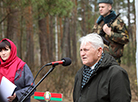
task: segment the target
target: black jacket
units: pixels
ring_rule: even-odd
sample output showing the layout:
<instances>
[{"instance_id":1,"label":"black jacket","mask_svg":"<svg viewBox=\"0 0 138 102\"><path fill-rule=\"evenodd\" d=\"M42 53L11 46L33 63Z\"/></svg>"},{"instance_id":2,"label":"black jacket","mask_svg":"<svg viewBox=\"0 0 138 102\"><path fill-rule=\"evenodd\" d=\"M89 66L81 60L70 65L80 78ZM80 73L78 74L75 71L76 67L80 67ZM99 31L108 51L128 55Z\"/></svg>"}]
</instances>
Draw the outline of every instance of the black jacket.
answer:
<instances>
[{"instance_id":1,"label":"black jacket","mask_svg":"<svg viewBox=\"0 0 138 102\"><path fill-rule=\"evenodd\" d=\"M84 66L78 71L75 77L75 82L73 94L73 101L76 102L129 102L131 101L131 97L130 84L128 76L126 71L121 67L118 64L113 57L108 54L105 54L103 59L102 62L98 68L92 75L90 79L83 88L82 90L81 86L82 74Z\"/></svg>"}]
</instances>

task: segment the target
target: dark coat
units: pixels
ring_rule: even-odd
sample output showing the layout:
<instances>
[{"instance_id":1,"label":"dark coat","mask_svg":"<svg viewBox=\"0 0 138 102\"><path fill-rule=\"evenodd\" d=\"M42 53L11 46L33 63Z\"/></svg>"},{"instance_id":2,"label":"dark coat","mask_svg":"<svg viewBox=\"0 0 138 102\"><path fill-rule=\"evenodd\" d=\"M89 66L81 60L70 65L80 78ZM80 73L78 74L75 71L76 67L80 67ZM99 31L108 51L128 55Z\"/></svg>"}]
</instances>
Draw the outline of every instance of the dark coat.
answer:
<instances>
[{"instance_id":1,"label":"dark coat","mask_svg":"<svg viewBox=\"0 0 138 102\"><path fill-rule=\"evenodd\" d=\"M104 58L103 58L102 62L98 68L92 75L90 79L83 88L82 90L81 86L82 74L84 66L78 71L75 77L75 82L73 94L73 101L76 102L129 102L131 101L131 97L130 84L128 76L126 71L121 67L118 64L113 57L108 54L105 54Z\"/></svg>"}]
</instances>

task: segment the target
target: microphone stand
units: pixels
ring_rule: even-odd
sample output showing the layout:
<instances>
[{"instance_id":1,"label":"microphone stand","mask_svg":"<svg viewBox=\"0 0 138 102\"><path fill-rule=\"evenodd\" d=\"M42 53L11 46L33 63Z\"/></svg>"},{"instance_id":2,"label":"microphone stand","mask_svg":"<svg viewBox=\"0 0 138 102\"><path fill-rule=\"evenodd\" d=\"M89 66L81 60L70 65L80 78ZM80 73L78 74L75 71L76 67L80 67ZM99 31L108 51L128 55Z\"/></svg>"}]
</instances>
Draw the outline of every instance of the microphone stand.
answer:
<instances>
[{"instance_id":1,"label":"microphone stand","mask_svg":"<svg viewBox=\"0 0 138 102\"><path fill-rule=\"evenodd\" d=\"M43 77L32 89L21 101L21 102L25 102L24 101L36 88L46 77L51 73L49 72L52 72L57 64L55 64L51 67L53 68L50 68L50 69Z\"/></svg>"}]
</instances>

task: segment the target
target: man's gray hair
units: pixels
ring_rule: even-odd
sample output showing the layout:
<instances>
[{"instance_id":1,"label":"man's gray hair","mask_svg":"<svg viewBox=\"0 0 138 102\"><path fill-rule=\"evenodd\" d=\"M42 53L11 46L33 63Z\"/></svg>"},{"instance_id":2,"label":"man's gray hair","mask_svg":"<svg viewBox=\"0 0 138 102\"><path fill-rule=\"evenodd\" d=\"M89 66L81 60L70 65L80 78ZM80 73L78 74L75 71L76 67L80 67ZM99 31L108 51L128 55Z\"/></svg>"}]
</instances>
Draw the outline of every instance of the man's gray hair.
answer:
<instances>
[{"instance_id":1,"label":"man's gray hair","mask_svg":"<svg viewBox=\"0 0 138 102\"><path fill-rule=\"evenodd\" d=\"M92 45L92 47L95 47L93 48L98 49L100 46L103 50L104 46L104 44L102 39L100 35L96 33L89 33L91 34L87 34L87 35L80 38L79 41L81 44L87 44L85 43L90 42Z\"/></svg>"}]
</instances>

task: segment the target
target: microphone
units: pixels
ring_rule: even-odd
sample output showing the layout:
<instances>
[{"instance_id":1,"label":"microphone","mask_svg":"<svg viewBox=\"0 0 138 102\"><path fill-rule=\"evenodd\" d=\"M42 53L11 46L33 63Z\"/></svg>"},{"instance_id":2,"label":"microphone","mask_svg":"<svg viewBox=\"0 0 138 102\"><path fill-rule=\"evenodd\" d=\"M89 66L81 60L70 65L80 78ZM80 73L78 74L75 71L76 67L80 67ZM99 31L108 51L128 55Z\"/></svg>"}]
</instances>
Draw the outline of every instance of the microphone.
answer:
<instances>
[{"instance_id":1,"label":"microphone","mask_svg":"<svg viewBox=\"0 0 138 102\"><path fill-rule=\"evenodd\" d=\"M63 58L62 57L61 61L57 61L45 64L48 65L55 65L62 64L63 66L67 66L71 64L71 59L67 57Z\"/></svg>"}]
</instances>

